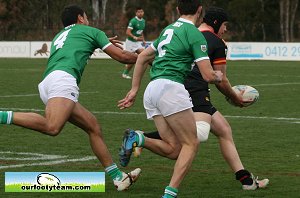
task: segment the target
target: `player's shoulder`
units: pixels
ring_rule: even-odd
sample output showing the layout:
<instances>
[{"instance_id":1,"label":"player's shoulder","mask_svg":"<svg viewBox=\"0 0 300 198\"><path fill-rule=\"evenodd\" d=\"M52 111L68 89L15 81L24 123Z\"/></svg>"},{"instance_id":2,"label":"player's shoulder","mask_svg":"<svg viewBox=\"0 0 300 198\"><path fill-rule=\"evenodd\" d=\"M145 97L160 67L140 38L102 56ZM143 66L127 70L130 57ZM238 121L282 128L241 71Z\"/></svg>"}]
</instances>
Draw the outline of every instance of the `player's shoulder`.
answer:
<instances>
[{"instance_id":1,"label":"player's shoulder","mask_svg":"<svg viewBox=\"0 0 300 198\"><path fill-rule=\"evenodd\" d=\"M130 21L131 23L136 22L138 21L136 17L134 17L130 19Z\"/></svg>"},{"instance_id":2,"label":"player's shoulder","mask_svg":"<svg viewBox=\"0 0 300 198\"><path fill-rule=\"evenodd\" d=\"M216 34L214 32L208 31L201 31L201 32L204 36L208 43L214 43L219 45L220 46L226 47L226 45L225 41Z\"/></svg>"},{"instance_id":3,"label":"player's shoulder","mask_svg":"<svg viewBox=\"0 0 300 198\"><path fill-rule=\"evenodd\" d=\"M106 35L104 34L106 33L101 30L97 28L91 26L85 25L78 25L78 31L79 31L85 34L86 35L90 35L91 37L95 37L101 35Z\"/></svg>"}]
</instances>

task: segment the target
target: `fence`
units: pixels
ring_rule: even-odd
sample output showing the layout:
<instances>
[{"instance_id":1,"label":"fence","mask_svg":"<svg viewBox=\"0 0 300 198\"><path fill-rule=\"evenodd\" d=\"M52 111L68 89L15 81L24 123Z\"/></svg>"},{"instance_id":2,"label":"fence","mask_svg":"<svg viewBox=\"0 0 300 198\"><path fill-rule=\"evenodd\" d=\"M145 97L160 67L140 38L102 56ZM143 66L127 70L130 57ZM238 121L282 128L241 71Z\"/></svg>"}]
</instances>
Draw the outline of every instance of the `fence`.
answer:
<instances>
[{"instance_id":1,"label":"fence","mask_svg":"<svg viewBox=\"0 0 300 198\"><path fill-rule=\"evenodd\" d=\"M230 60L271 60L300 61L300 43L269 43L247 42L230 42L226 44L228 45L227 58ZM0 42L0 58L48 58L50 53L49 50L50 50L51 42L49 41L33 41L31 42ZM97 48L90 58L111 58L103 52Z\"/></svg>"}]
</instances>

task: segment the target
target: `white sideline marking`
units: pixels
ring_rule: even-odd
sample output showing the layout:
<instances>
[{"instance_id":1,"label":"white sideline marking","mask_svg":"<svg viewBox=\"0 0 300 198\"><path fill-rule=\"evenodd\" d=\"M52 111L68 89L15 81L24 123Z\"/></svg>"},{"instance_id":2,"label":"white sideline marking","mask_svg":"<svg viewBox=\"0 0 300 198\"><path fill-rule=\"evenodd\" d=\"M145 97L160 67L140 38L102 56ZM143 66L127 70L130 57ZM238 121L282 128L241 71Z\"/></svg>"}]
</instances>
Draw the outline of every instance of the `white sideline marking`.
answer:
<instances>
[{"instance_id":1,"label":"white sideline marking","mask_svg":"<svg viewBox=\"0 0 300 198\"><path fill-rule=\"evenodd\" d=\"M70 162L87 161L96 159L96 157L88 156L86 156L86 157L74 159L69 159L53 161L46 162L34 163L20 164L14 165L0 166L0 170L1 169L16 168L32 166L37 166L50 165L61 164L69 162Z\"/></svg>"},{"instance_id":2,"label":"white sideline marking","mask_svg":"<svg viewBox=\"0 0 300 198\"><path fill-rule=\"evenodd\" d=\"M97 114L113 114L130 115L145 115L145 113L135 112L112 112L108 111L104 112L98 111L92 111L92 113ZM18 111L35 112L44 112L44 110L42 109L33 109L17 108L4 108L0 107L0 110L5 110Z\"/></svg>"},{"instance_id":3,"label":"white sideline marking","mask_svg":"<svg viewBox=\"0 0 300 198\"><path fill-rule=\"evenodd\" d=\"M0 156L0 160L24 160L22 161L31 160L35 161L40 160L44 160L61 159L66 158L69 156L53 155L48 155L36 153L22 152L18 152L4 151L6 152L0 151ZM33 157L5 157L1 155L2 154L6 154L26 156L35 156Z\"/></svg>"},{"instance_id":4,"label":"white sideline marking","mask_svg":"<svg viewBox=\"0 0 300 198\"><path fill-rule=\"evenodd\" d=\"M1 96L0 94L0 98L4 98L19 97L26 97L39 96L39 94L21 94L17 95L3 95ZM80 94L89 94L100 93L97 91L93 91L95 92L80 92Z\"/></svg>"},{"instance_id":5,"label":"white sideline marking","mask_svg":"<svg viewBox=\"0 0 300 198\"><path fill-rule=\"evenodd\" d=\"M9 161L10 160L24 160L22 161L28 160L32 160L36 161L41 160L49 160L47 161L35 163L30 163L20 164L8 165L0 166L0 169L18 168L23 167L33 166L52 165L65 163L69 162L86 161L97 159L95 156L87 156L82 158L68 159L60 159L62 158L66 158L69 156L53 155L48 155L36 153L20 152L16 152L7 151L3 152L0 152L0 154L5 154L22 155L31 156L29 155L38 156L36 157L27 157L23 158L7 157L1 157L0 159Z\"/></svg>"},{"instance_id":6,"label":"white sideline marking","mask_svg":"<svg viewBox=\"0 0 300 198\"><path fill-rule=\"evenodd\" d=\"M300 121L300 118L293 118L277 117L271 117L263 116L265 117L250 116L234 116L226 115L223 117L235 118L239 118L254 119L267 119L276 120L280 120L295 121Z\"/></svg>"},{"instance_id":7,"label":"white sideline marking","mask_svg":"<svg viewBox=\"0 0 300 198\"><path fill-rule=\"evenodd\" d=\"M255 87L256 85L256 87L259 86L276 86L291 85L296 85L300 84L300 82L292 82L288 83L278 83L264 84L250 85Z\"/></svg>"},{"instance_id":8,"label":"white sideline marking","mask_svg":"<svg viewBox=\"0 0 300 198\"><path fill-rule=\"evenodd\" d=\"M43 71L39 69L30 68L24 69L25 68L20 69L16 69L10 68L12 69L4 68L0 68L0 70L7 71L21 71L19 72L28 71Z\"/></svg>"},{"instance_id":9,"label":"white sideline marking","mask_svg":"<svg viewBox=\"0 0 300 198\"><path fill-rule=\"evenodd\" d=\"M294 118L278 117L274 117L260 116L262 117L256 116L240 116L228 115L224 115L224 117L232 118L236 118L253 119L263 119L276 120L293 121L299 121L300 123L300 118ZM92 111L92 113L97 114L110 114L127 115L145 115L145 113L137 112L124 112L120 111L116 112L106 111ZM40 109L32 109L14 108L4 108L0 107L0 110L6 110L21 111L40 112L44 112L44 110ZM294 123L296 122L291 122Z\"/></svg>"}]
</instances>

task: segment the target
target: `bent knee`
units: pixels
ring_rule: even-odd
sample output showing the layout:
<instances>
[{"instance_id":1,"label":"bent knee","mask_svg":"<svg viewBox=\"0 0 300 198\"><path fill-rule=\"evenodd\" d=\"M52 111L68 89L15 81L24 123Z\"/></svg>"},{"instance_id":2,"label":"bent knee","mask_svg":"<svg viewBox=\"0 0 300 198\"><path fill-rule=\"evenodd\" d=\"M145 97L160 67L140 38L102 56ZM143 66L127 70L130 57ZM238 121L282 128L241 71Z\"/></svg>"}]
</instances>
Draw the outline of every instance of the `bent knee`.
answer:
<instances>
[{"instance_id":1,"label":"bent knee","mask_svg":"<svg viewBox=\"0 0 300 198\"><path fill-rule=\"evenodd\" d=\"M64 125L61 126L57 125L55 125L50 123L48 124L47 124L43 132L44 133L50 136L56 136L61 132Z\"/></svg>"},{"instance_id":2,"label":"bent knee","mask_svg":"<svg viewBox=\"0 0 300 198\"><path fill-rule=\"evenodd\" d=\"M172 146L172 148L167 155L168 158L172 160L177 160L178 157L182 147L177 145L173 145L175 146Z\"/></svg>"},{"instance_id":3,"label":"bent knee","mask_svg":"<svg viewBox=\"0 0 300 198\"><path fill-rule=\"evenodd\" d=\"M208 138L210 130L210 124L204 121L198 121L196 122L197 132L197 138L199 142L204 142L208 140Z\"/></svg>"},{"instance_id":4,"label":"bent knee","mask_svg":"<svg viewBox=\"0 0 300 198\"><path fill-rule=\"evenodd\" d=\"M61 132L61 128L51 127L50 127L46 130L48 131L45 131L46 134L52 136L56 136Z\"/></svg>"},{"instance_id":5,"label":"bent knee","mask_svg":"<svg viewBox=\"0 0 300 198\"><path fill-rule=\"evenodd\" d=\"M226 127L219 128L218 130L215 129L212 131L214 134L215 135L219 138L230 139L232 139L232 130L230 126L226 126Z\"/></svg>"}]
</instances>

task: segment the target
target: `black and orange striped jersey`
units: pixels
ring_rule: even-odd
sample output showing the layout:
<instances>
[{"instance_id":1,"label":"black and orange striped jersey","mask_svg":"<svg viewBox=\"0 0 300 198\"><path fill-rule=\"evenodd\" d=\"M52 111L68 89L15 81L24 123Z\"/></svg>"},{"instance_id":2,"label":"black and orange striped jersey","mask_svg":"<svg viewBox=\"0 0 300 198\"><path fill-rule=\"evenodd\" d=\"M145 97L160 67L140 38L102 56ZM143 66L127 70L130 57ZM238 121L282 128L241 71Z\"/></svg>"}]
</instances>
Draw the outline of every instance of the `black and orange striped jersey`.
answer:
<instances>
[{"instance_id":1,"label":"black and orange striped jersey","mask_svg":"<svg viewBox=\"0 0 300 198\"><path fill-rule=\"evenodd\" d=\"M212 66L219 65L226 65L227 46L223 39L221 39L218 35L213 32L209 31L201 31L204 36L207 42L208 50L208 55ZM202 90L207 90L209 89L208 84L203 78L197 66L194 66L193 70L191 72L186 79L184 84L186 89L191 93Z\"/></svg>"}]
</instances>

